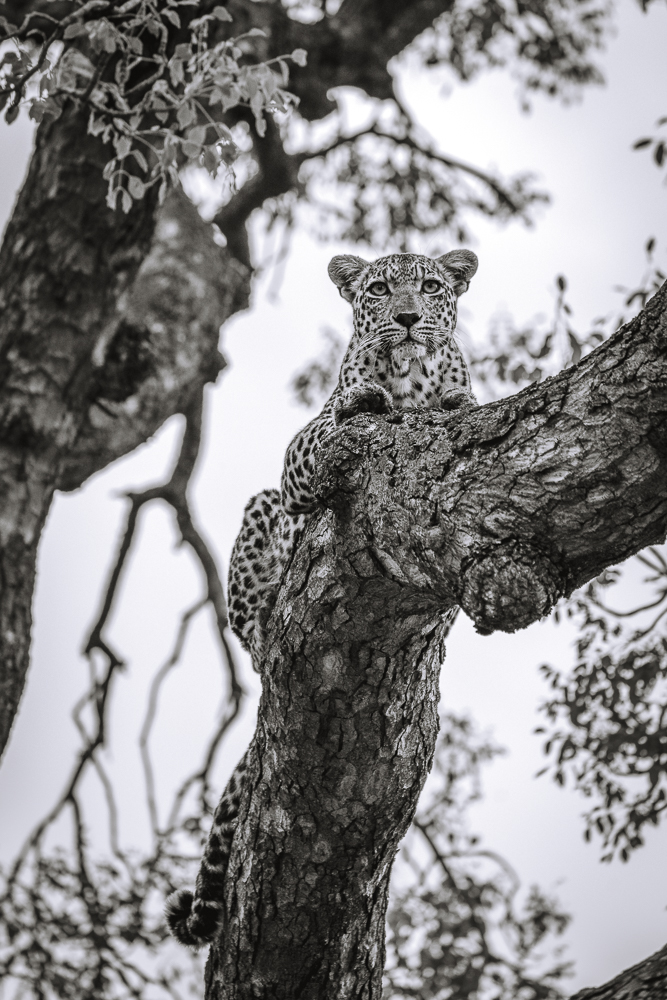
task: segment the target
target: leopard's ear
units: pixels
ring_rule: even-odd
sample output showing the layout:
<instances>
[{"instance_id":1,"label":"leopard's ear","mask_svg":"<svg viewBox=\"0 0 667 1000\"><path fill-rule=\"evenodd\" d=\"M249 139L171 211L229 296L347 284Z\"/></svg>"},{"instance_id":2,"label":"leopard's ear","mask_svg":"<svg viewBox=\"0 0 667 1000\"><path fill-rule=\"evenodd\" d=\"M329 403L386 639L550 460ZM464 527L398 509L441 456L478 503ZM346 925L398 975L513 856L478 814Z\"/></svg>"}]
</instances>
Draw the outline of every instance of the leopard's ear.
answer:
<instances>
[{"instance_id":1,"label":"leopard's ear","mask_svg":"<svg viewBox=\"0 0 667 1000\"><path fill-rule=\"evenodd\" d=\"M456 295L459 296L468 290L469 284L478 267L478 258L472 251L465 249L451 251L436 259L435 262L443 272L451 285Z\"/></svg>"},{"instance_id":2,"label":"leopard's ear","mask_svg":"<svg viewBox=\"0 0 667 1000\"><path fill-rule=\"evenodd\" d=\"M359 280L362 274L369 266L369 262L359 257L351 255L338 255L333 258L328 266L328 273L331 279L338 288L342 297L349 302L353 301L359 284Z\"/></svg>"}]
</instances>

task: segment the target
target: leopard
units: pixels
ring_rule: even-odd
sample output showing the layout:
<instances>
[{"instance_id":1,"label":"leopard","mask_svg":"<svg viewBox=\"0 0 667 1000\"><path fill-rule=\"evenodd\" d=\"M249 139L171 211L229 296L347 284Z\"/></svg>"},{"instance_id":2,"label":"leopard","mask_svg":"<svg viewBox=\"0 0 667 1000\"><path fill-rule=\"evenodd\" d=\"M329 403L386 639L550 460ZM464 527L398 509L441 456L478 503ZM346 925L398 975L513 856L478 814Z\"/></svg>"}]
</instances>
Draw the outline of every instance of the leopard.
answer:
<instances>
[{"instance_id":1,"label":"leopard","mask_svg":"<svg viewBox=\"0 0 667 1000\"><path fill-rule=\"evenodd\" d=\"M228 582L228 610L230 625L259 673L262 669L266 628L283 577L299 538L319 505L313 479L320 451L338 428L360 413L386 414L413 408L464 410L476 405L469 372L455 335L459 297L467 291L479 264L476 255L468 249L456 249L436 258L409 253L392 254L371 262L350 254L336 255L329 264L328 275L353 310L353 333L340 367L338 383L319 414L294 436L286 451L280 491L270 488L251 498L245 509L242 526L232 551ZM254 746L253 742L234 771L216 809L194 891L178 890L167 900L166 915L171 933L183 944L195 950L212 941L224 916L223 888L244 789L253 766ZM448 612L445 631L452 625L456 610Z\"/></svg>"}]
</instances>

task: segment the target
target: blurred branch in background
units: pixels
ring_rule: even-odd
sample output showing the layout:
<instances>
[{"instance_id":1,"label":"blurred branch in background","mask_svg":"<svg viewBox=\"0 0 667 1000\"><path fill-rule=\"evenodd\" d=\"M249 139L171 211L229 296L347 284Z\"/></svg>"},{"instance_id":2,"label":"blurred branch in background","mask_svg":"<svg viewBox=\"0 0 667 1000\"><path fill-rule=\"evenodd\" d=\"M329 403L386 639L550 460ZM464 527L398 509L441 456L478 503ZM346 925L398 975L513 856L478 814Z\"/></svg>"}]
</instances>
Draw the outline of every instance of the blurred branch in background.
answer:
<instances>
[{"instance_id":1,"label":"blurred branch in background","mask_svg":"<svg viewBox=\"0 0 667 1000\"><path fill-rule=\"evenodd\" d=\"M227 636L227 613L223 588L211 553L194 520L186 492L199 451L202 415L200 398L189 407L180 451L170 481L127 496L131 506L99 614L85 647L90 673L90 686L74 707L73 718L81 739L81 749L65 787L54 806L26 840L10 870L3 874L0 901L0 979L8 986L13 982L17 996L84 998L145 997L148 987L159 988L159 995L181 998L184 977L202 974L198 963L169 939L162 915L164 899L182 880L192 876L218 795L211 787L211 771L222 739L240 711L243 693ZM119 842L119 806L100 752L108 743L110 705L118 674L126 666L106 636L106 628L132 548L141 509L153 500L162 500L173 509L182 541L188 543L203 574L206 594L182 614L172 653L152 680L139 739L151 840L150 850L124 849ZM206 740L202 763L175 791L164 822L160 823L149 740L162 686L180 660L192 620L210 603L222 654L226 692L219 723ZM110 860L101 860L100 845L90 841L85 782L94 774L100 782L106 802ZM71 846L49 844L49 836L69 810ZM58 839L62 839L63 827L58 825Z\"/></svg>"}]
</instances>

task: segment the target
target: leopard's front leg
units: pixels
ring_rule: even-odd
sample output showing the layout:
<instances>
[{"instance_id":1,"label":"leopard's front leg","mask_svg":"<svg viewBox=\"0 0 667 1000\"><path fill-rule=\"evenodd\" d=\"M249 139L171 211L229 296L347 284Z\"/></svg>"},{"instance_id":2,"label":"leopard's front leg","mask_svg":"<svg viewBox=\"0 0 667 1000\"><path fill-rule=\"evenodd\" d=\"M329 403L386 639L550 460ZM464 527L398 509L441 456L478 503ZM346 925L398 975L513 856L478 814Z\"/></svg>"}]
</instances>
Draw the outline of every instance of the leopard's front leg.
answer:
<instances>
[{"instance_id":1,"label":"leopard's front leg","mask_svg":"<svg viewBox=\"0 0 667 1000\"><path fill-rule=\"evenodd\" d=\"M317 499L312 490L311 486L316 457L323 443L336 428L331 397L321 413L295 435L286 452L281 483L282 505L287 514L292 515L311 512L317 506Z\"/></svg>"},{"instance_id":2,"label":"leopard's front leg","mask_svg":"<svg viewBox=\"0 0 667 1000\"><path fill-rule=\"evenodd\" d=\"M282 508L290 515L311 512L317 505L318 501L311 487L313 473L318 454L323 444L336 428L360 412L389 413L393 407L391 396L381 385L365 380L346 388L339 386L334 392L320 414L295 436L287 449L281 483Z\"/></svg>"},{"instance_id":3,"label":"leopard's front leg","mask_svg":"<svg viewBox=\"0 0 667 1000\"><path fill-rule=\"evenodd\" d=\"M344 389L339 390L334 407L334 417L337 427L359 413L370 413L385 414L391 412L393 405L392 398L388 391L376 382L364 381Z\"/></svg>"}]
</instances>

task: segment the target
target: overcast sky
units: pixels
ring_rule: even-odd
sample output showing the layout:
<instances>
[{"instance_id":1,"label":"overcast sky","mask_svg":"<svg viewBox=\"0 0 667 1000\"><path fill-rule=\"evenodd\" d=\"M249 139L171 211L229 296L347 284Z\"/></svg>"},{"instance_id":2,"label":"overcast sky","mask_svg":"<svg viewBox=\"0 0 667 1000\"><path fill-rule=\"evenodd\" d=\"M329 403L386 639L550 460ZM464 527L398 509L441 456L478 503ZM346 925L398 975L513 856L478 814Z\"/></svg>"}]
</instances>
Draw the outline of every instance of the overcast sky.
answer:
<instances>
[{"instance_id":1,"label":"overcast sky","mask_svg":"<svg viewBox=\"0 0 667 1000\"><path fill-rule=\"evenodd\" d=\"M494 312L506 308L521 322L551 310L554 276L567 275L577 322L582 325L618 306L613 286L632 283L643 273L643 246L650 235L658 238L658 263L667 266L667 188L648 155L630 149L667 111L667 8L658 3L644 16L632 0L619 0L617 32L602 60L608 83L569 108L537 97L530 115L520 113L512 80L498 72L465 87L454 86L444 75L419 75L399 66L403 92L446 153L505 172L532 170L552 196L551 206L539 210L534 228L470 220L481 265L461 308L469 336L481 339ZM582 842L584 800L532 775L542 766L535 708L548 695L535 667L545 659L564 668L571 662L570 632L546 622L513 636L480 637L461 619L451 636L442 677L443 705L467 710L511 752L486 769L484 801L472 810L471 821L489 847L505 855L525 881L555 891L575 919L567 934L568 956L577 963L569 990L598 984L667 942L667 828L648 832L646 845L627 865L598 863L599 845ZM55 796L78 742L68 712L87 677L79 651L108 569L124 507L117 493L164 477L182 425L176 417L149 444L88 483L79 493L56 498L41 547L35 610L34 657L27 691L0 777L0 857L6 860ZM347 334L350 312L326 277L326 263L341 245L323 245L298 232L276 297L266 294L277 276L270 273L255 284L252 309L224 327L222 345L231 365L208 395L206 443L196 477L195 496L200 520L225 570L244 504L253 492L278 484L285 446L310 416L291 401L289 376L321 349L321 328L328 324ZM142 836L142 821L132 803L137 762L128 747L141 718L143 692L171 645L178 612L196 599L202 585L186 553L175 549L170 515L158 507L145 512L140 543L113 623L112 636L131 666L115 692L113 744L107 757L122 783L129 815L122 830L128 844ZM221 695L218 660L206 615L195 626L183 665L165 692L155 742L161 788L166 789L198 759L200 734L213 722ZM30 153L31 130L24 118L10 128L0 124L0 225L4 225ZM252 700L224 749L218 772L221 787L251 737L255 704ZM256 259L264 259L271 249L257 228ZM257 678L246 669L246 683L257 694ZM91 802L103 807L91 785Z\"/></svg>"}]
</instances>

